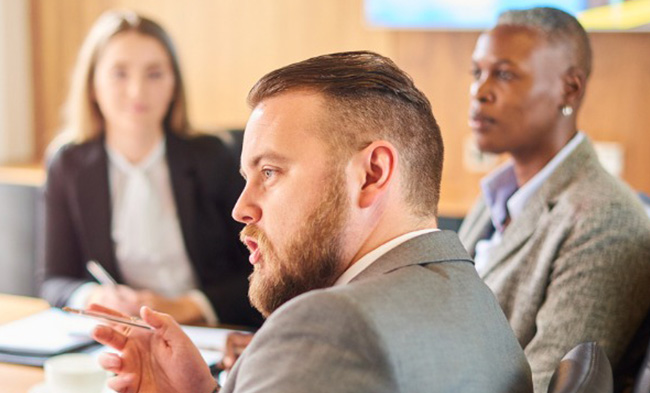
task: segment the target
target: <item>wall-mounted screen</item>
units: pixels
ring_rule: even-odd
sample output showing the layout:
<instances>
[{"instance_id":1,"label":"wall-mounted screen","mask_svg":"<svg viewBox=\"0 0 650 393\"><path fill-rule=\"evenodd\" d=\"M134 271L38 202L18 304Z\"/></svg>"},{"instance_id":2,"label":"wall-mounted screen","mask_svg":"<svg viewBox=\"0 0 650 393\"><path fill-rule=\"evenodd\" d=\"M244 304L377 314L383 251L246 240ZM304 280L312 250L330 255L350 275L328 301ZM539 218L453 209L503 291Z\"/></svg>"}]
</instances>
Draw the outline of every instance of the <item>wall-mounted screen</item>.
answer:
<instances>
[{"instance_id":1,"label":"wall-mounted screen","mask_svg":"<svg viewBox=\"0 0 650 393\"><path fill-rule=\"evenodd\" d=\"M371 27L399 29L454 29L479 30L487 28L494 24L499 13L505 10L527 8L539 6L549 6L559 8L576 16L587 30L609 30L650 31L650 0L517 0L365 0L364 4L366 18Z\"/></svg>"}]
</instances>

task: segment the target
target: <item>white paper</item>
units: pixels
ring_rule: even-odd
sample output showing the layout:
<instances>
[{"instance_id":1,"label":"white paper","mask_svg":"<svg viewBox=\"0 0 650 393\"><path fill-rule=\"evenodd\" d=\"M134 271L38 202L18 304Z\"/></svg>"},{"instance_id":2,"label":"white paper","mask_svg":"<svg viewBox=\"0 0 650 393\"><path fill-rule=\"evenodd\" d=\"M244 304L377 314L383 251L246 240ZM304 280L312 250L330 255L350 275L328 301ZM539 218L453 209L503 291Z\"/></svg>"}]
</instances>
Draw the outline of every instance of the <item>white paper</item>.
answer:
<instances>
[{"instance_id":1,"label":"white paper","mask_svg":"<svg viewBox=\"0 0 650 393\"><path fill-rule=\"evenodd\" d=\"M52 355L94 342L89 333L97 323L90 319L66 313L59 309L52 308L0 326L0 351L10 352L29 355Z\"/></svg>"}]
</instances>

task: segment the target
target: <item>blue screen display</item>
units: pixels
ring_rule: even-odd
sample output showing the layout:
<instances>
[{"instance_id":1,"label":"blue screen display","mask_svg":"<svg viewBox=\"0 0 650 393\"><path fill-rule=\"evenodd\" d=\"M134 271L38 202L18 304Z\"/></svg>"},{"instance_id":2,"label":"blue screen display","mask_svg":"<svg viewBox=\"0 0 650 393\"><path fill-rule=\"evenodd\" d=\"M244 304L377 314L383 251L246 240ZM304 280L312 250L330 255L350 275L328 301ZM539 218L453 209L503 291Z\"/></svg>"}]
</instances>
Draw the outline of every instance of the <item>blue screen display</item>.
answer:
<instances>
[{"instance_id":1,"label":"blue screen display","mask_svg":"<svg viewBox=\"0 0 650 393\"><path fill-rule=\"evenodd\" d=\"M402 29L483 29L491 27L500 13L509 9L519 9L543 6L559 8L578 17L587 29L615 30L620 29L646 29L650 20L650 0L635 0L629 1L613 0L468 0L365 0L364 4L366 18L371 27Z\"/></svg>"}]
</instances>

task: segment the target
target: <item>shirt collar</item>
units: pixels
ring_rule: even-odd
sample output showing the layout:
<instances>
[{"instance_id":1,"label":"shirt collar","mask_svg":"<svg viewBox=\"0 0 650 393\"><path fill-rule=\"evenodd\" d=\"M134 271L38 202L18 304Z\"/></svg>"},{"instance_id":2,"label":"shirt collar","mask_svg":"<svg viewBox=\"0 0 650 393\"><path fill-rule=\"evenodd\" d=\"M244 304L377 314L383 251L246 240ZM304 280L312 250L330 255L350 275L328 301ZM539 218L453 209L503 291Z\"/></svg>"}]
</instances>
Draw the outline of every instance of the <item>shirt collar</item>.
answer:
<instances>
[{"instance_id":1,"label":"shirt collar","mask_svg":"<svg viewBox=\"0 0 650 393\"><path fill-rule=\"evenodd\" d=\"M139 162L135 164L130 162L120 152L110 147L107 143L105 146L110 163L121 170L123 172L128 173L139 170L142 171L146 171L162 160L165 154L165 137L163 136L150 153Z\"/></svg>"},{"instance_id":2,"label":"shirt collar","mask_svg":"<svg viewBox=\"0 0 650 393\"><path fill-rule=\"evenodd\" d=\"M512 162L508 162L483 179L481 182L481 186L486 204L489 208L492 222L494 227L501 230L504 222L508 214L513 221L520 215L531 196L536 192L558 167L575 149L585 138L584 133L578 132L540 171L521 187L517 188L516 177L514 171L514 166Z\"/></svg>"},{"instance_id":3,"label":"shirt collar","mask_svg":"<svg viewBox=\"0 0 650 393\"><path fill-rule=\"evenodd\" d=\"M493 225L496 229L502 230L504 224L508 216L507 203L508 199L517 191L517 183L513 165L511 162L509 162L496 169L496 170L481 180L481 186L486 205L489 207L491 218Z\"/></svg>"},{"instance_id":4,"label":"shirt collar","mask_svg":"<svg viewBox=\"0 0 650 393\"><path fill-rule=\"evenodd\" d=\"M415 237L428 233L437 231L440 229L432 228L409 232L399 236L383 244L366 254L350 266L337 280L334 285L335 286L347 284L354 278L383 255L401 244Z\"/></svg>"}]
</instances>

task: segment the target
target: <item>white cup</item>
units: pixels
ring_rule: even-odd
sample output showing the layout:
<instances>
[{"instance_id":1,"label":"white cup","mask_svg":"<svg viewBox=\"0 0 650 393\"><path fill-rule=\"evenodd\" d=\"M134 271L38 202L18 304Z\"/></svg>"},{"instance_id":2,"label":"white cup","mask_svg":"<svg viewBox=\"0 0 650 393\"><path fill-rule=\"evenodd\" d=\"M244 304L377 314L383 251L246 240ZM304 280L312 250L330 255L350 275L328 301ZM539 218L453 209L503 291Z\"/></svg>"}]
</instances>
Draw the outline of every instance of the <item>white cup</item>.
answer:
<instances>
[{"instance_id":1,"label":"white cup","mask_svg":"<svg viewBox=\"0 0 650 393\"><path fill-rule=\"evenodd\" d=\"M47 359L44 364L45 376L45 383L48 393L102 393L107 377L107 372L101 368L97 361L97 359L88 354L78 353L60 355Z\"/></svg>"}]
</instances>

